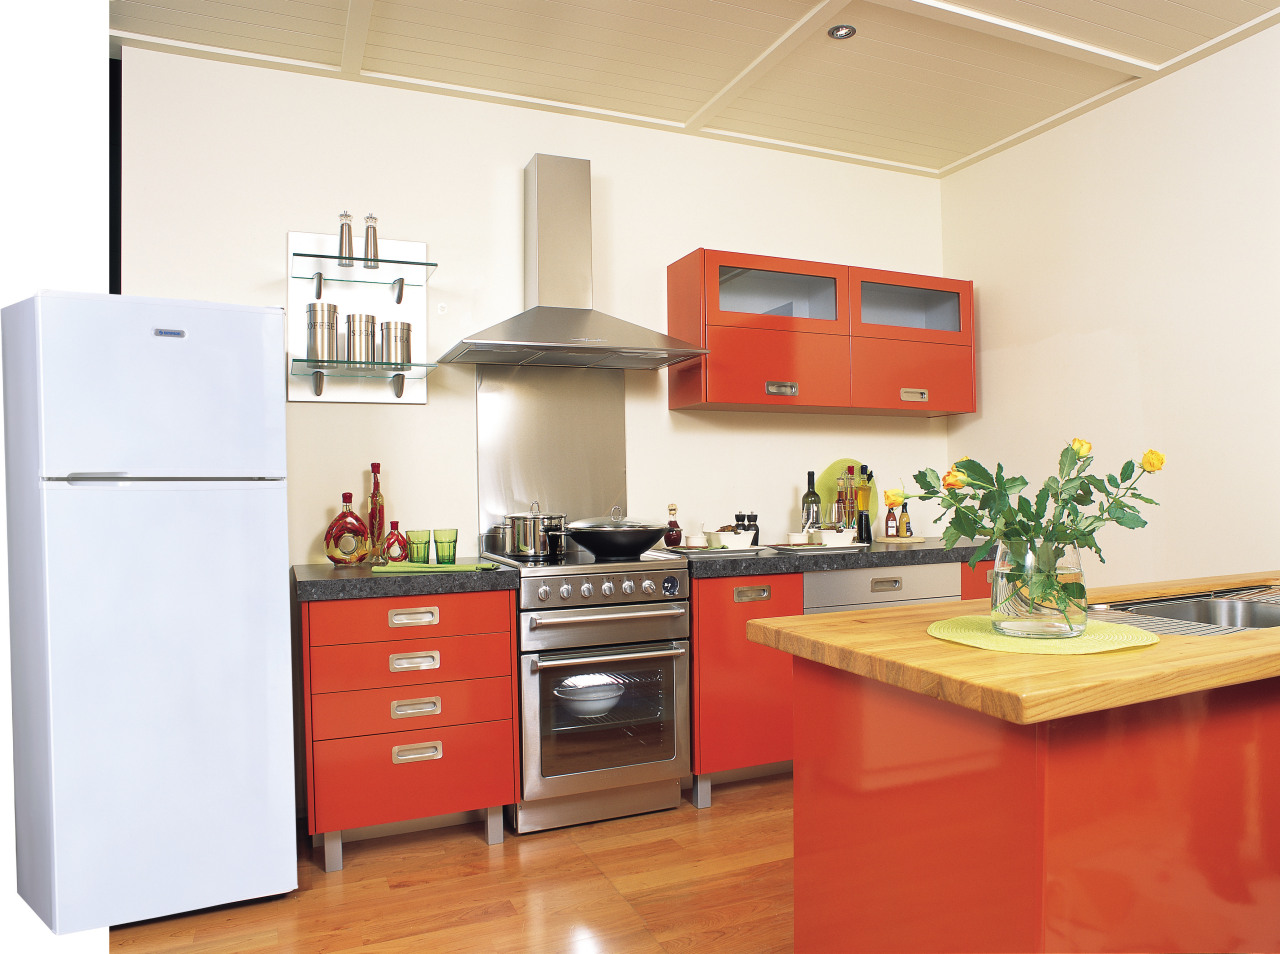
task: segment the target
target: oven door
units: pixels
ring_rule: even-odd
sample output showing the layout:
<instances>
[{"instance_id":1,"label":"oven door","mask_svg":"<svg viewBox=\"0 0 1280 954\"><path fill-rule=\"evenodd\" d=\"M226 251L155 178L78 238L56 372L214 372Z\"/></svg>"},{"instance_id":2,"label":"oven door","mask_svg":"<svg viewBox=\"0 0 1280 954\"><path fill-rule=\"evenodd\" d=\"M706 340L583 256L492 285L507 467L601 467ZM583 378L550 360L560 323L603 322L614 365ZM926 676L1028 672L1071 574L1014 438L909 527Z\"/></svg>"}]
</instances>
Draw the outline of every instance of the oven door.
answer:
<instances>
[{"instance_id":1,"label":"oven door","mask_svg":"<svg viewBox=\"0 0 1280 954\"><path fill-rule=\"evenodd\" d=\"M689 775L689 642L685 639L572 650L533 653L521 655L521 701L523 744L523 796L524 800L577 794Z\"/></svg>"}]
</instances>

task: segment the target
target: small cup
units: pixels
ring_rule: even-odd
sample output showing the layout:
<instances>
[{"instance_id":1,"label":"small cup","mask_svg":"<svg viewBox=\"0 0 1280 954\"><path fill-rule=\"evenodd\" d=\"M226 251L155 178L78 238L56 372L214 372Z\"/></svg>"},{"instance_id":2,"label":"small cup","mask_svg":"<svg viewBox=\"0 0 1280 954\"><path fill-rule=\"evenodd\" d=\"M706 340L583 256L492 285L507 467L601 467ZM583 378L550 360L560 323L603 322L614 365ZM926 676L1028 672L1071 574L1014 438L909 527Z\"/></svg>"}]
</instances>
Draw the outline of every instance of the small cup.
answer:
<instances>
[{"instance_id":1,"label":"small cup","mask_svg":"<svg viewBox=\"0 0 1280 954\"><path fill-rule=\"evenodd\" d=\"M809 534L802 531L800 532L788 532L788 543L792 545L803 545L809 543Z\"/></svg>"},{"instance_id":2,"label":"small cup","mask_svg":"<svg viewBox=\"0 0 1280 954\"><path fill-rule=\"evenodd\" d=\"M718 549L725 545L722 533L718 531L708 531L705 533L706 545L712 549Z\"/></svg>"},{"instance_id":3,"label":"small cup","mask_svg":"<svg viewBox=\"0 0 1280 954\"><path fill-rule=\"evenodd\" d=\"M454 564L456 555L457 529L437 529L430 532L435 541L436 559L437 564Z\"/></svg>"},{"instance_id":4,"label":"small cup","mask_svg":"<svg viewBox=\"0 0 1280 954\"><path fill-rule=\"evenodd\" d=\"M412 530L407 532L409 543L409 562L423 564L430 564L430 558L432 531L424 530Z\"/></svg>"}]
</instances>

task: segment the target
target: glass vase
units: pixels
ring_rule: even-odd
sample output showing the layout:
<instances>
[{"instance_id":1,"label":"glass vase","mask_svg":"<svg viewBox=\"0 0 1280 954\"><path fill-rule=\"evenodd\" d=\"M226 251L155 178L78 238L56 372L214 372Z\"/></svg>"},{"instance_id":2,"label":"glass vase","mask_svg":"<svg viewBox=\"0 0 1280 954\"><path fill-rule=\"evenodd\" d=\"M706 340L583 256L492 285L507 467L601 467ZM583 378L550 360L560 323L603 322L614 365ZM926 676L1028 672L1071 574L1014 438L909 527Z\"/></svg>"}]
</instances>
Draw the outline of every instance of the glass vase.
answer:
<instances>
[{"instance_id":1,"label":"glass vase","mask_svg":"<svg viewBox=\"0 0 1280 954\"><path fill-rule=\"evenodd\" d=\"M995 552L991 599L991 618L994 630L1005 635L1034 638L1057 638L1078 636L1085 630L1087 598L1079 550L1074 544L1014 541L1000 541Z\"/></svg>"}]
</instances>

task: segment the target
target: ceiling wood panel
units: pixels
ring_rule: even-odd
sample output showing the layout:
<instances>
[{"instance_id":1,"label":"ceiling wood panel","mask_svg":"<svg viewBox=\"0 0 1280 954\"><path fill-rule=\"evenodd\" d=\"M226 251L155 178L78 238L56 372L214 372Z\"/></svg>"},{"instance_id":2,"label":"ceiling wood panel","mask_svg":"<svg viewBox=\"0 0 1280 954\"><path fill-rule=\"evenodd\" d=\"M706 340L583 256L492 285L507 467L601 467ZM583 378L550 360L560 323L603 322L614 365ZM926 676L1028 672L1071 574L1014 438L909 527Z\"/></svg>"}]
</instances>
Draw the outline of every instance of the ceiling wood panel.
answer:
<instances>
[{"instance_id":1,"label":"ceiling wood panel","mask_svg":"<svg viewBox=\"0 0 1280 954\"><path fill-rule=\"evenodd\" d=\"M1280 4L1251 0L481 0L111 0L110 31L118 42L280 68L340 70L343 78L414 86L451 95L473 96L642 124L939 176L1089 109L1280 21ZM825 29L841 21L857 27L855 38L831 41Z\"/></svg>"}]
</instances>

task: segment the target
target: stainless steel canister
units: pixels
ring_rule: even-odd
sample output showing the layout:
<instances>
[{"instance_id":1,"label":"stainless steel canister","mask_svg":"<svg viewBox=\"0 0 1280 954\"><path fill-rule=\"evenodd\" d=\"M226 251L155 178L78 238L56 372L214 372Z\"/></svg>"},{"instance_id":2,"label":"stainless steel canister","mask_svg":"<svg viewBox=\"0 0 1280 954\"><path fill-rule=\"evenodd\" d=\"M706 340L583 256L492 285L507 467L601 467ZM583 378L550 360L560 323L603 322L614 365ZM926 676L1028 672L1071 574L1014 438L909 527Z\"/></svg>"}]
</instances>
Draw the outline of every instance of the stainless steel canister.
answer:
<instances>
[{"instance_id":1,"label":"stainless steel canister","mask_svg":"<svg viewBox=\"0 0 1280 954\"><path fill-rule=\"evenodd\" d=\"M374 361L375 331L376 317L372 315L350 314L346 316L347 328L347 347L346 360L355 363L370 363Z\"/></svg>"},{"instance_id":2,"label":"stainless steel canister","mask_svg":"<svg viewBox=\"0 0 1280 954\"><path fill-rule=\"evenodd\" d=\"M337 335L337 306L331 303L321 302L311 302L307 304L308 326L307 358L308 362L319 361L332 361L338 358Z\"/></svg>"},{"instance_id":3,"label":"stainless steel canister","mask_svg":"<svg viewBox=\"0 0 1280 954\"><path fill-rule=\"evenodd\" d=\"M411 363L411 325L406 322L397 322L390 321L381 323L381 362L402 365Z\"/></svg>"}]
</instances>

